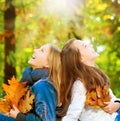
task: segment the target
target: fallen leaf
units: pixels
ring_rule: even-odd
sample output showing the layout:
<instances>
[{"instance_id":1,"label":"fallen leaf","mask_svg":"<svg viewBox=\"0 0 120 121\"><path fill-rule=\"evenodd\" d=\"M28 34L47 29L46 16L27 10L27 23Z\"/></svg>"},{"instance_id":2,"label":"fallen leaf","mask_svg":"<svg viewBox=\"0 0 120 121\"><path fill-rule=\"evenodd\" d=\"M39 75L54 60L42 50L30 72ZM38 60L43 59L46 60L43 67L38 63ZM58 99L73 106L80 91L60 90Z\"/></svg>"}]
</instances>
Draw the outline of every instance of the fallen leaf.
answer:
<instances>
[{"instance_id":1,"label":"fallen leaf","mask_svg":"<svg viewBox=\"0 0 120 121\"><path fill-rule=\"evenodd\" d=\"M92 91L87 93L86 98L86 103L85 101L86 106L89 106L98 107L96 108L100 107L104 107L105 106L104 102L106 102L110 101L111 98L109 94L109 87L108 86L104 86L102 89L99 85L98 87L97 85L96 90Z\"/></svg>"},{"instance_id":2,"label":"fallen leaf","mask_svg":"<svg viewBox=\"0 0 120 121\"><path fill-rule=\"evenodd\" d=\"M28 113L33 107L32 103L33 105L34 95L32 94L30 94L30 90L29 89L23 99L21 99L21 100L18 107L20 111L24 113Z\"/></svg>"},{"instance_id":3,"label":"fallen leaf","mask_svg":"<svg viewBox=\"0 0 120 121\"><path fill-rule=\"evenodd\" d=\"M3 84L3 89L5 93L4 100L1 100L0 103L0 111L5 112L3 113L9 112L13 105L14 105L23 113L29 112L32 108L33 101L34 97L32 93L32 95L30 95L30 90L27 86L26 88L27 85L26 84L28 83L24 82L20 82L13 76L11 80L8 80L8 84ZM18 108L21 107L23 109L24 109L25 106L26 111L24 110L22 110ZM31 108L30 106L31 104Z\"/></svg>"}]
</instances>

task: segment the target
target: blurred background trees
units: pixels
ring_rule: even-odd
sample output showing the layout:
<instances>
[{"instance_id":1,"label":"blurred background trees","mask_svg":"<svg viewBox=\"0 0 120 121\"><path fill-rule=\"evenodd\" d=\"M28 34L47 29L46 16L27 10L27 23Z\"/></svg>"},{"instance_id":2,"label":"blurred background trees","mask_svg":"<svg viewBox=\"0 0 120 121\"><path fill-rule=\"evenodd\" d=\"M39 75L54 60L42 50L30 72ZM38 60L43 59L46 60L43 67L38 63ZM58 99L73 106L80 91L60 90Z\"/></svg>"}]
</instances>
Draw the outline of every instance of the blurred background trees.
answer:
<instances>
[{"instance_id":1,"label":"blurred background trees","mask_svg":"<svg viewBox=\"0 0 120 121\"><path fill-rule=\"evenodd\" d=\"M36 0L38 1L30 0L19 0L21 1L13 0L1 0L0 3L0 62L1 67L0 72L0 89L2 90L1 86L4 80L7 84L7 80L11 78L14 74L19 80L20 78L24 67L28 66L27 61L31 56L33 49L38 47L43 44L48 43L48 42L57 44L61 48L68 39L73 38L81 39L87 42L91 42L98 53L100 53L100 56L97 61L98 66L105 71L110 78L111 82L111 87L116 95L120 97L120 13L120 0Z\"/></svg>"}]
</instances>

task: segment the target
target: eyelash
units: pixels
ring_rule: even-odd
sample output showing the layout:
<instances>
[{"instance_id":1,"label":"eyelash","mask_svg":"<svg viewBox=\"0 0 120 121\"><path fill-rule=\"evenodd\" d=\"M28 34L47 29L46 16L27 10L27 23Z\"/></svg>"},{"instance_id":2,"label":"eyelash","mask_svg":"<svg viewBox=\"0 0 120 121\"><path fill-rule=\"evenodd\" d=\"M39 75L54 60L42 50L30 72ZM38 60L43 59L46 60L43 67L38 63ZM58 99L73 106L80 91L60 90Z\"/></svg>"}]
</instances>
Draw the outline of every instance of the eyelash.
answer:
<instances>
[{"instance_id":1,"label":"eyelash","mask_svg":"<svg viewBox=\"0 0 120 121\"><path fill-rule=\"evenodd\" d=\"M45 50L41 49L42 52L45 52L43 51Z\"/></svg>"}]
</instances>

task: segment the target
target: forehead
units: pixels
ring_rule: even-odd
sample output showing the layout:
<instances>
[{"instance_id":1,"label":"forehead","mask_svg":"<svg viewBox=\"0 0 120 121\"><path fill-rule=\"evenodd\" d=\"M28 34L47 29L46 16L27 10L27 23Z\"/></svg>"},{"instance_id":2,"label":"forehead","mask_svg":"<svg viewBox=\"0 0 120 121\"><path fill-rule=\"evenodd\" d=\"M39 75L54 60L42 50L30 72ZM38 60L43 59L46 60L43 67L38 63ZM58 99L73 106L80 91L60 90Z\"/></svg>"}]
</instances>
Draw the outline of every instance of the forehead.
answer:
<instances>
[{"instance_id":1,"label":"forehead","mask_svg":"<svg viewBox=\"0 0 120 121\"><path fill-rule=\"evenodd\" d=\"M76 47L82 46L84 43L84 42L80 40L76 40L73 42L73 46Z\"/></svg>"},{"instance_id":2,"label":"forehead","mask_svg":"<svg viewBox=\"0 0 120 121\"><path fill-rule=\"evenodd\" d=\"M50 45L48 44L46 44L42 46L41 45L40 49L48 50L50 47Z\"/></svg>"}]
</instances>

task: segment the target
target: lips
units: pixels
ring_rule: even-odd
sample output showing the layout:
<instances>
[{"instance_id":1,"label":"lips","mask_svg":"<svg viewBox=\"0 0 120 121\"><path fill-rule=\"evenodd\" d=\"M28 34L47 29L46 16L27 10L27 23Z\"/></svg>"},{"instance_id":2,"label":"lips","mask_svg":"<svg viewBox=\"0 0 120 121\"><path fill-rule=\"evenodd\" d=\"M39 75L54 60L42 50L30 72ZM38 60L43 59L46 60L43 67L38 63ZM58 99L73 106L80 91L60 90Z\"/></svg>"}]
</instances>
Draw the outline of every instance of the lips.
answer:
<instances>
[{"instance_id":1,"label":"lips","mask_svg":"<svg viewBox=\"0 0 120 121\"><path fill-rule=\"evenodd\" d=\"M35 59L35 55L34 56L33 54L32 59Z\"/></svg>"},{"instance_id":2,"label":"lips","mask_svg":"<svg viewBox=\"0 0 120 121\"><path fill-rule=\"evenodd\" d=\"M35 59L35 57L32 57L32 59Z\"/></svg>"}]
</instances>

